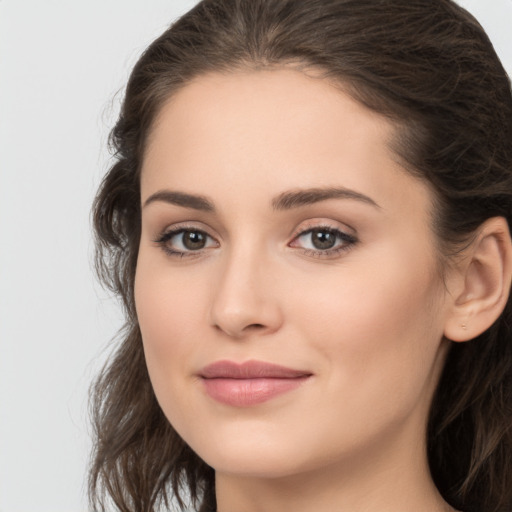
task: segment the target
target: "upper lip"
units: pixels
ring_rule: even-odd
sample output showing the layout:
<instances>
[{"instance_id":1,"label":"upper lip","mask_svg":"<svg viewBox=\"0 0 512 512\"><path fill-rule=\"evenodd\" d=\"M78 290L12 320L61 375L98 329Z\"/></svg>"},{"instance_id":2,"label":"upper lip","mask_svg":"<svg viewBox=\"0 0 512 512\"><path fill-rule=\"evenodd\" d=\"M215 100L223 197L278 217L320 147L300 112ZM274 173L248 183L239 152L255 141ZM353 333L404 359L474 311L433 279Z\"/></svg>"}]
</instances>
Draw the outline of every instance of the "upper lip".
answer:
<instances>
[{"instance_id":1,"label":"upper lip","mask_svg":"<svg viewBox=\"0 0 512 512\"><path fill-rule=\"evenodd\" d=\"M308 376L312 375L311 372L289 368L283 366L256 360L251 360L241 363L225 360L221 360L206 366L199 373L200 376L207 379L220 378L245 379L258 378L295 378Z\"/></svg>"}]
</instances>

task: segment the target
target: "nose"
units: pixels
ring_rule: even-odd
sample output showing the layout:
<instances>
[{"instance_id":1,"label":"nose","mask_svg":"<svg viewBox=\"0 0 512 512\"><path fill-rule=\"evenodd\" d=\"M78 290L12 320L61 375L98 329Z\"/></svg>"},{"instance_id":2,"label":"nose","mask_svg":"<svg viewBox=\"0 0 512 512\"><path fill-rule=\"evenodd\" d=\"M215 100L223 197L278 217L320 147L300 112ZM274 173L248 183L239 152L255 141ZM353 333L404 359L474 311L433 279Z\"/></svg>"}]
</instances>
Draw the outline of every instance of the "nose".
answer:
<instances>
[{"instance_id":1,"label":"nose","mask_svg":"<svg viewBox=\"0 0 512 512\"><path fill-rule=\"evenodd\" d=\"M243 338L253 334L264 335L274 333L282 326L283 318L276 291L277 286L266 263L259 258L246 254L234 254L225 262L219 274L218 284L215 290L211 308L212 325L218 330L233 338Z\"/></svg>"}]
</instances>

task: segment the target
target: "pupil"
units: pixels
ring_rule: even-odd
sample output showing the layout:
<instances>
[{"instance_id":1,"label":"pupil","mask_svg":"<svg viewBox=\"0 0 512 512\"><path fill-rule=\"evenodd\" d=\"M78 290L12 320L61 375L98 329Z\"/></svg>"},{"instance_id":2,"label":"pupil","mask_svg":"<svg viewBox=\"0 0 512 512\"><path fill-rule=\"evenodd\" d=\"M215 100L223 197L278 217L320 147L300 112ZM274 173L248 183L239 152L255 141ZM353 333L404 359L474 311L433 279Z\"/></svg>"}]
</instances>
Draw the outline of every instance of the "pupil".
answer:
<instances>
[{"instance_id":1,"label":"pupil","mask_svg":"<svg viewBox=\"0 0 512 512\"><path fill-rule=\"evenodd\" d=\"M183 243L186 248L192 250L202 249L205 246L206 238L204 234L200 232L194 231L186 231L183 235Z\"/></svg>"},{"instance_id":2,"label":"pupil","mask_svg":"<svg viewBox=\"0 0 512 512\"><path fill-rule=\"evenodd\" d=\"M331 232L323 230L312 230L312 241L315 248L323 250L332 248L335 244L336 240L336 235Z\"/></svg>"}]
</instances>

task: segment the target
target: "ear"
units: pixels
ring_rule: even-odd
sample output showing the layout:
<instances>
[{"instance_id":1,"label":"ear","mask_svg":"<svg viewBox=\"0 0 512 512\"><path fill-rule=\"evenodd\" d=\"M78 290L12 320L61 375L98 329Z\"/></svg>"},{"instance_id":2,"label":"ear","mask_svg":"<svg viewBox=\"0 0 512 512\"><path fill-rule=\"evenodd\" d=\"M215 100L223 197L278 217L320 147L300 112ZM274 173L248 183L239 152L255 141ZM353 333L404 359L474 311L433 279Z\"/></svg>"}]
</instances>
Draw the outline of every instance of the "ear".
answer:
<instances>
[{"instance_id":1,"label":"ear","mask_svg":"<svg viewBox=\"0 0 512 512\"><path fill-rule=\"evenodd\" d=\"M510 293L512 278L512 244L507 222L503 217L495 217L488 220L479 227L472 243L464 252L465 256L457 267L456 277L450 280L449 288L451 295L449 312L445 323L444 336L450 340L459 342L471 340L485 331L499 318L505 307Z\"/></svg>"}]
</instances>

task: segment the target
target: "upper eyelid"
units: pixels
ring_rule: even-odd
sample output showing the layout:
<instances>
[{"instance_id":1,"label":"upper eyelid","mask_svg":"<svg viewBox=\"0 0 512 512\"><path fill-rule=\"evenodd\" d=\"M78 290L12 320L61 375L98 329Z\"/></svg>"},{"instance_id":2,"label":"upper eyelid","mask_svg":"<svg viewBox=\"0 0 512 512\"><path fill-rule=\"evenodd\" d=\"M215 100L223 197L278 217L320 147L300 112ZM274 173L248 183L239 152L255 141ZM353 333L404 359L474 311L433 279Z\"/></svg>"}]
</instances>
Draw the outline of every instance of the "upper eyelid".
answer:
<instances>
[{"instance_id":1,"label":"upper eyelid","mask_svg":"<svg viewBox=\"0 0 512 512\"><path fill-rule=\"evenodd\" d=\"M298 231L297 233L293 238L295 239L301 236L312 233L314 231L321 231L323 230L338 233L345 235L349 237L353 237L355 236L341 229L333 227L327 225L323 225L321 226L316 226L303 230Z\"/></svg>"},{"instance_id":2,"label":"upper eyelid","mask_svg":"<svg viewBox=\"0 0 512 512\"><path fill-rule=\"evenodd\" d=\"M221 238L217 235L211 234L211 228L207 227L203 227L201 222L197 223L193 221L189 222L185 221L186 222L168 225L164 229L157 231L156 238L160 238L168 234L174 234L178 233L182 231L201 231L209 236L214 239Z\"/></svg>"},{"instance_id":3,"label":"upper eyelid","mask_svg":"<svg viewBox=\"0 0 512 512\"><path fill-rule=\"evenodd\" d=\"M309 234L316 230L320 230L330 231L339 235L346 241L358 242L359 241L357 236L349 233L341 229L332 227L326 225L324 226L315 226L309 229L304 230L299 232L293 237L292 242L300 238L305 235ZM326 249L327 252L331 249Z\"/></svg>"},{"instance_id":4,"label":"upper eyelid","mask_svg":"<svg viewBox=\"0 0 512 512\"><path fill-rule=\"evenodd\" d=\"M307 233L315 229L319 229L324 228L339 231L353 237L357 237L357 233L355 229L345 223L331 219L330 220L318 218L319 219L309 219L302 222L290 232L289 237L292 240L299 236ZM194 230L203 232L208 236L219 243L223 237L210 227L204 224L200 221L184 221L169 225L162 230L158 231L156 235L152 237L155 242L171 233L176 234L181 231Z\"/></svg>"},{"instance_id":5,"label":"upper eyelid","mask_svg":"<svg viewBox=\"0 0 512 512\"><path fill-rule=\"evenodd\" d=\"M169 242L173 238L181 233L188 231L199 231L205 234L209 238L214 241L217 246L220 245L219 241L215 237L211 235L203 229L199 229L183 227L179 227L175 229L171 228L167 229L158 236L158 237L152 241L157 244L165 244ZM202 249L195 251L182 251L185 252L199 252L204 249Z\"/></svg>"},{"instance_id":6,"label":"upper eyelid","mask_svg":"<svg viewBox=\"0 0 512 512\"><path fill-rule=\"evenodd\" d=\"M302 234L304 234L315 229L319 229L324 228L342 232L350 236L357 237L357 231L353 228L347 224L336 221L330 220L332 221L317 219L319 220L314 220L306 221L307 225L300 224L297 228L294 229L291 235L292 237L296 237Z\"/></svg>"}]
</instances>

